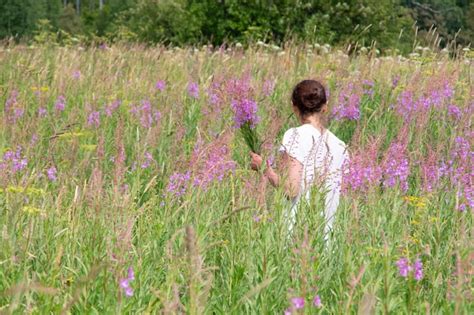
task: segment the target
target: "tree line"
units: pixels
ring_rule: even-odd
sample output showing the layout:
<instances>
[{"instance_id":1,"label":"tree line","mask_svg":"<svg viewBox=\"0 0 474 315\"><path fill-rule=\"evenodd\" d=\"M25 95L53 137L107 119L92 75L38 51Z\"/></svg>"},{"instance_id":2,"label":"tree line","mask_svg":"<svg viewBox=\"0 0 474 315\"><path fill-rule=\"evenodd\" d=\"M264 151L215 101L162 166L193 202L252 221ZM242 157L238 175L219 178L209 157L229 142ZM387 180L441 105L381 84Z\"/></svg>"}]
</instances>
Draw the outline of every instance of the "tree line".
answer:
<instances>
[{"instance_id":1,"label":"tree line","mask_svg":"<svg viewBox=\"0 0 474 315\"><path fill-rule=\"evenodd\" d=\"M439 46L445 46L453 40L462 45L469 45L474 37L474 2L468 0L268 0L0 0L0 38L12 38L17 41L27 41L44 31L82 41L115 42L119 41L153 43L161 43L167 45L191 45L206 44L219 45L239 42L244 44L261 41L279 44L289 41L300 41L325 44L370 46L376 43L378 48L396 48L407 51L412 47L415 37L422 42L429 41L428 34L436 33Z\"/></svg>"}]
</instances>

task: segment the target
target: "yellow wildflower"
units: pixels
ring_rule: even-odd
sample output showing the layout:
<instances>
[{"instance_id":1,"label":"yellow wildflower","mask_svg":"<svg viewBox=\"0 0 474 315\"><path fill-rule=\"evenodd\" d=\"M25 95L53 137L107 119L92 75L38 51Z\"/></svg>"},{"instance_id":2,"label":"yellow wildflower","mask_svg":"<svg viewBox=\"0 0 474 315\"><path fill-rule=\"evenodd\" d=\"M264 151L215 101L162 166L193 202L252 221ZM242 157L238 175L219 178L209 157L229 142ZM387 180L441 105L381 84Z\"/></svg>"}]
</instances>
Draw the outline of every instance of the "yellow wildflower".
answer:
<instances>
[{"instance_id":1,"label":"yellow wildflower","mask_svg":"<svg viewBox=\"0 0 474 315\"><path fill-rule=\"evenodd\" d=\"M408 204L417 208L421 209L426 207L427 203L427 199L423 197L411 196L406 196L402 198L409 203Z\"/></svg>"},{"instance_id":2,"label":"yellow wildflower","mask_svg":"<svg viewBox=\"0 0 474 315\"><path fill-rule=\"evenodd\" d=\"M26 190L23 187L19 186L7 186L6 191L8 193L22 193Z\"/></svg>"},{"instance_id":3,"label":"yellow wildflower","mask_svg":"<svg viewBox=\"0 0 474 315\"><path fill-rule=\"evenodd\" d=\"M439 222L439 218L437 217L431 216L429 219L429 220L431 223L435 223Z\"/></svg>"},{"instance_id":4,"label":"yellow wildflower","mask_svg":"<svg viewBox=\"0 0 474 315\"><path fill-rule=\"evenodd\" d=\"M49 91L49 87L46 86L42 86L40 89L41 92L45 92Z\"/></svg>"},{"instance_id":5,"label":"yellow wildflower","mask_svg":"<svg viewBox=\"0 0 474 315\"><path fill-rule=\"evenodd\" d=\"M43 189L31 187L26 190L26 193L29 195L41 196L45 194L45 191Z\"/></svg>"},{"instance_id":6,"label":"yellow wildflower","mask_svg":"<svg viewBox=\"0 0 474 315\"><path fill-rule=\"evenodd\" d=\"M35 215L40 214L42 213L41 209L31 206L24 206L22 209L22 211L30 215Z\"/></svg>"},{"instance_id":7,"label":"yellow wildflower","mask_svg":"<svg viewBox=\"0 0 474 315\"><path fill-rule=\"evenodd\" d=\"M7 186L6 190L4 190L8 193L14 193L12 194L22 193L26 193L27 195L34 196L41 196L45 194L45 192L43 189L31 187L25 189L24 187L18 186Z\"/></svg>"},{"instance_id":8,"label":"yellow wildflower","mask_svg":"<svg viewBox=\"0 0 474 315\"><path fill-rule=\"evenodd\" d=\"M80 146L80 147L86 151L94 151L96 149L97 145L93 144L84 144Z\"/></svg>"}]
</instances>

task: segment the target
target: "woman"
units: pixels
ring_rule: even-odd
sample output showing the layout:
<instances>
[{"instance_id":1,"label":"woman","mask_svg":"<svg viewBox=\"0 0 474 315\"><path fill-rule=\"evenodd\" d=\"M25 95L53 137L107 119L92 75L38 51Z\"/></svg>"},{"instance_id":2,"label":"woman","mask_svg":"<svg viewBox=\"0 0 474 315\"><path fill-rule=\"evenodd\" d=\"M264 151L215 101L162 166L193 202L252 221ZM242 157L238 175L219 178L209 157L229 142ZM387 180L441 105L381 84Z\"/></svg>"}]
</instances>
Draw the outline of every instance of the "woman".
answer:
<instances>
[{"instance_id":1,"label":"woman","mask_svg":"<svg viewBox=\"0 0 474 315\"><path fill-rule=\"evenodd\" d=\"M309 201L311 187L320 183L326 192L325 199L325 239L327 239L332 227L334 217L339 201L343 165L348 156L345 143L324 127L323 121L328 109L326 93L322 84L314 80L304 80L296 85L292 94L292 107L302 125L296 128L292 128L285 132L281 146L279 150L282 154L278 170L274 170L268 161L264 174L275 188L283 184L287 196L292 202L291 210L286 214L291 234L295 221L297 208L303 195ZM263 161L262 157L257 154L251 152L251 167L256 170L261 168Z\"/></svg>"}]
</instances>

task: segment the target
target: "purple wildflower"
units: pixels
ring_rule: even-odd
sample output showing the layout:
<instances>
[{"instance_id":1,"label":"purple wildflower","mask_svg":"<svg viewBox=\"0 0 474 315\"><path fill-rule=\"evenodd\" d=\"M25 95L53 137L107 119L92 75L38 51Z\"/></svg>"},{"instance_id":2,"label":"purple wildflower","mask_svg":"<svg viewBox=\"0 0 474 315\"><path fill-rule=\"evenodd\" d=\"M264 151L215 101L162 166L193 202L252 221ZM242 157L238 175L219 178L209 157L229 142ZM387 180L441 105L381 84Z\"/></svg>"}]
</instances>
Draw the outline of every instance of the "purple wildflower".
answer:
<instances>
[{"instance_id":1,"label":"purple wildflower","mask_svg":"<svg viewBox=\"0 0 474 315\"><path fill-rule=\"evenodd\" d=\"M413 114L413 113L417 111L417 103L413 98L413 93L410 91L404 91L398 96L397 100L397 104L395 107L398 114L402 116L406 120L412 119L411 118Z\"/></svg>"},{"instance_id":2,"label":"purple wildflower","mask_svg":"<svg viewBox=\"0 0 474 315\"><path fill-rule=\"evenodd\" d=\"M417 258L413 266L414 272L414 279L418 281L420 281L423 277L423 265L421 260Z\"/></svg>"},{"instance_id":3,"label":"purple wildflower","mask_svg":"<svg viewBox=\"0 0 474 315\"><path fill-rule=\"evenodd\" d=\"M199 97L199 85L195 82L189 82L187 88L188 94L193 98L198 99Z\"/></svg>"},{"instance_id":4,"label":"purple wildflower","mask_svg":"<svg viewBox=\"0 0 474 315\"><path fill-rule=\"evenodd\" d=\"M56 181L57 179L57 171L55 167L56 166L53 166L48 169L47 170L47 176L50 181Z\"/></svg>"},{"instance_id":5,"label":"purple wildflower","mask_svg":"<svg viewBox=\"0 0 474 315\"><path fill-rule=\"evenodd\" d=\"M55 103L55 108L57 112L61 112L64 111L65 107L65 104L66 100L64 96L60 95L57 99Z\"/></svg>"},{"instance_id":6,"label":"purple wildflower","mask_svg":"<svg viewBox=\"0 0 474 315\"><path fill-rule=\"evenodd\" d=\"M291 315L292 313L291 308L288 308L284 311L284 315Z\"/></svg>"},{"instance_id":7,"label":"purple wildflower","mask_svg":"<svg viewBox=\"0 0 474 315\"><path fill-rule=\"evenodd\" d=\"M38 110L38 116L41 117L45 117L48 113L47 109L44 107L40 107Z\"/></svg>"},{"instance_id":8,"label":"purple wildflower","mask_svg":"<svg viewBox=\"0 0 474 315\"><path fill-rule=\"evenodd\" d=\"M437 156L433 151L429 151L427 156L424 160L420 162L420 168L422 180L422 186L423 190L427 192L431 192L437 185L441 176L441 172L438 166Z\"/></svg>"},{"instance_id":9,"label":"purple wildflower","mask_svg":"<svg viewBox=\"0 0 474 315\"><path fill-rule=\"evenodd\" d=\"M114 112L119 108L121 104L121 100L117 100L119 99L115 100L109 104L105 106L105 113L107 117L111 117Z\"/></svg>"},{"instance_id":10,"label":"purple wildflower","mask_svg":"<svg viewBox=\"0 0 474 315\"><path fill-rule=\"evenodd\" d=\"M318 308L322 306L321 299L319 295L316 295L313 300L313 306L318 307Z\"/></svg>"},{"instance_id":11,"label":"purple wildflower","mask_svg":"<svg viewBox=\"0 0 474 315\"><path fill-rule=\"evenodd\" d=\"M401 277L407 278L412 268L409 264L409 262L407 258L400 258L397 262L396 264L399 270L399 273Z\"/></svg>"},{"instance_id":12,"label":"purple wildflower","mask_svg":"<svg viewBox=\"0 0 474 315\"><path fill-rule=\"evenodd\" d=\"M21 152L21 148L19 148L15 151L6 151L0 161L0 169L1 169L13 175L14 174L21 171L26 168L27 164L28 164L28 160L22 156Z\"/></svg>"},{"instance_id":13,"label":"purple wildflower","mask_svg":"<svg viewBox=\"0 0 474 315\"><path fill-rule=\"evenodd\" d=\"M305 302L304 298L302 297L295 297L291 299L292 304L295 309L300 309L304 308Z\"/></svg>"},{"instance_id":14,"label":"purple wildflower","mask_svg":"<svg viewBox=\"0 0 474 315\"><path fill-rule=\"evenodd\" d=\"M17 103L18 92L17 90L13 90L10 95L8 99L7 99L5 103L5 108L3 109L7 112L9 112Z\"/></svg>"},{"instance_id":15,"label":"purple wildflower","mask_svg":"<svg viewBox=\"0 0 474 315\"><path fill-rule=\"evenodd\" d=\"M205 188L212 182L216 180L221 182L225 176L233 172L236 167L236 163L232 160L228 158L230 151L226 145L217 145L206 148L201 148L199 142L195 147L193 154L193 162L202 162L198 166L194 178L193 185L201 188Z\"/></svg>"},{"instance_id":16,"label":"purple wildflower","mask_svg":"<svg viewBox=\"0 0 474 315\"><path fill-rule=\"evenodd\" d=\"M133 290L131 286L130 285L130 281L132 281L135 279L134 272L131 266L130 268L129 266L128 271L127 278L121 279L119 282L120 287L122 288L126 296L130 297L133 296Z\"/></svg>"},{"instance_id":17,"label":"purple wildflower","mask_svg":"<svg viewBox=\"0 0 474 315\"><path fill-rule=\"evenodd\" d=\"M15 122L19 120L24 114L24 109L22 108L17 108L14 110L13 121Z\"/></svg>"},{"instance_id":18,"label":"purple wildflower","mask_svg":"<svg viewBox=\"0 0 474 315\"><path fill-rule=\"evenodd\" d=\"M363 82L363 89L364 89L363 93L368 96L371 97L373 97L375 92L374 89L374 83L373 81L365 80Z\"/></svg>"},{"instance_id":19,"label":"purple wildflower","mask_svg":"<svg viewBox=\"0 0 474 315\"><path fill-rule=\"evenodd\" d=\"M235 128L239 128L247 123L248 123L253 129L260 119L257 114L258 109L256 102L250 99L244 99L242 100L232 100L231 105L234 112L234 118Z\"/></svg>"},{"instance_id":20,"label":"purple wildflower","mask_svg":"<svg viewBox=\"0 0 474 315\"><path fill-rule=\"evenodd\" d=\"M128 270L128 280L135 280L135 278L134 271L132 267L129 267Z\"/></svg>"},{"instance_id":21,"label":"purple wildflower","mask_svg":"<svg viewBox=\"0 0 474 315\"><path fill-rule=\"evenodd\" d=\"M145 152L144 156L145 158L144 162L141 164L141 168L144 169L148 168L154 160L152 154L148 152Z\"/></svg>"},{"instance_id":22,"label":"purple wildflower","mask_svg":"<svg viewBox=\"0 0 474 315\"><path fill-rule=\"evenodd\" d=\"M97 128L100 126L100 112L98 111L93 111L89 113L87 120L87 125L89 126L93 126Z\"/></svg>"},{"instance_id":23,"label":"purple wildflower","mask_svg":"<svg viewBox=\"0 0 474 315\"><path fill-rule=\"evenodd\" d=\"M4 109L7 120L12 123L16 123L23 115L24 114L24 110L19 104L17 99L18 95L18 91L17 90L13 90L10 95L8 99L6 100Z\"/></svg>"},{"instance_id":24,"label":"purple wildflower","mask_svg":"<svg viewBox=\"0 0 474 315\"><path fill-rule=\"evenodd\" d=\"M226 94L230 96L230 99L237 100L250 99L252 95L252 89L250 81L251 77L249 75L245 75L240 78L232 78L226 82L225 90Z\"/></svg>"},{"instance_id":25,"label":"purple wildflower","mask_svg":"<svg viewBox=\"0 0 474 315\"><path fill-rule=\"evenodd\" d=\"M212 105L218 105L220 102L221 101L219 95L215 93L212 93L212 92L208 94L209 96L209 103Z\"/></svg>"},{"instance_id":26,"label":"purple wildflower","mask_svg":"<svg viewBox=\"0 0 474 315\"><path fill-rule=\"evenodd\" d=\"M33 146L31 147L35 146L39 139L38 135L35 133L34 133L31 138L30 142L30 146Z\"/></svg>"},{"instance_id":27,"label":"purple wildflower","mask_svg":"<svg viewBox=\"0 0 474 315\"><path fill-rule=\"evenodd\" d=\"M471 135L467 135L466 138L462 137L455 137L455 144L450 154L450 160L442 165L440 169L440 172L449 179L452 185L456 188L460 202L458 210L464 211L467 205L474 209L474 193L473 176L474 154L471 148L470 140L468 140Z\"/></svg>"},{"instance_id":28,"label":"purple wildflower","mask_svg":"<svg viewBox=\"0 0 474 315\"><path fill-rule=\"evenodd\" d=\"M398 85L400 78L399 74L398 76L397 74L392 80L392 88L396 88Z\"/></svg>"},{"instance_id":29,"label":"purple wildflower","mask_svg":"<svg viewBox=\"0 0 474 315\"><path fill-rule=\"evenodd\" d=\"M332 113L336 120L346 119L351 120L358 120L360 117L360 97L357 92L355 88L353 83L349 83L347 86L342 89L339 95L338 100L339 101L338 105L334 107Z\"/></svg>"},{"instance_id":30,"label":"purple wildflower","mask_svg":"<svg viewBox=\"0 0 474 315\"><path fill-rule=\"evenodd\" d=\"M129 282L128 279L121 279L120 282L120 288L121 286L124 290L125 289L129 286Z\"/></svg>"},{"instance_id":31,"label":"purple wildflower","mask_svg":"<svg viewBox=\"0 0 474 315\"><path fill-rule=\"evenodd\" d=\"M449 105L448 107L448 111L449 115L455 119L455 120L459 120L461 117L461 111L457 106L453 105Z\"/></svg>"},{"instance_id":32,"label":"purple wildflower","mask_svg":"<svg viewBox=\"0 0 474 315\"><path fill-rule=\"evenodd\" d=\"M142 106L132 106L132 109L130 111L140 122L143 128L150 128L154 125L159 121L161 117L161 113L157 110L152 108L152 104L147 100L142 100L141 105Z\"/></svg>"},{"instance_id":33,"label":"purple wildflower","mask_svg":"<svg viewBox=\"0 0 474 315\"><path fill-rule=\"evenodd\" d=\"M383 172L382 168L377 161L378 161L378 146L375 142L370 146L352 154L351 158L345 161L343 167L342 190L343 192L354 191L366 192L373 187L377 187L380 183L382 178Z\"/></svg>"},{"instance_id":34,"label":"purple wildflower","mask_svg":"<svg viewBox=\"0 0 474 315\"><path fill-rule=\"evenodd\" d=\"M222 88L222 86L220 82L212 82L211 84L206 91L208 99L208 104L212 106L207 107L203 107L203 114L208 115L212 113L213 115L217 115L221 112L224 101L221 95L223 95Z\"/></svg>"},{"instance_id":35,"label":"purple wildflower","mask_svg":"<svg viewBox=\"0 0 474 315\"><path fill-rule=\"evenodd\" d=\"M262 91L264 95L265 96L267 97L273 94L275 86L275 81L273 80L265 80L264 84L263 85Z\"/></svg>"},{"instance_id":36,"label":"purple wildflower","mask_svg":"<svg viewBox=\"0 0 474 315\"><path fill-rule=\"evenodd\" d=\"M406 147L403 143L395 142L390 145L390 146L386 154L385 162L383 166L384 174L384 179L383 183L385 187L394 187L398 182L401 189L405 192L408 188L408 177L410 173L410 168L408 159L406 153Z\"/></svg>"},{"instance_id":37,"label":"purple wildflower","mask_svg":"<svg viewBox=\"0 0 474 315\"><path fill-rule=\"evenodd\" d=\"M156 82L155 87L157 90L162 91L166 88L166 82L164 80L160 80Z\"/></svg>"},{"instance_id":38,"label":"purple wildflower","mask_svg":"<svg viewBox=\"0 0 474 315\"><path fill-rule=\"evenodd\" d=\"M73 71L72 75L73 79L79 80L81 76L81 72L78 70L74 70L76 71Z\"/></svg>"},{"instance_id":39,"label":"purple wildflower","mask_svg":"<svg viewBox=\"0 0 474 315\"><path fill-rule=\"evenodd\" d=\"M185 194L186 193L191 175L190 171L185 172L187 173L175 173L170 177L169 182L167 188L167 192L172 194L177 197L179 197Z\"/></svg>"}]
</instances>

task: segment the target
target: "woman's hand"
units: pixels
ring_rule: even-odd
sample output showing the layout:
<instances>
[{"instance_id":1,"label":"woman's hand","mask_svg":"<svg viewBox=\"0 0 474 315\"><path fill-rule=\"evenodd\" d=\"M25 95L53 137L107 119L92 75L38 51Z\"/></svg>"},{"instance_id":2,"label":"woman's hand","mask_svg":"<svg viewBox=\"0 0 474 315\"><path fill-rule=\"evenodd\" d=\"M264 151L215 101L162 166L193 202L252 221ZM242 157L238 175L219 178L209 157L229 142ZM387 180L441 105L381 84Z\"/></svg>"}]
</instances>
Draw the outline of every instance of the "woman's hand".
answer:
<instances>
[{"instance_id":1,"label":"woman's hand","mask_svg":"<svg viewBox=\"0 0 474 315\"><path fill-rule=\"evenodd\" d=\"M266 177L267 177L272 185L272 186L277 187L279 184L279 177L278 175L272 167L270 162L267 159L267 166L264 173Z\"/></svg>"},{"instance_id":2,"label":"woman's hand","mask_svg":"<svg viewBox=\"0 0 474 315\"><path fill-rule=\"evenodd\" d=\"M263 158L259 155L253 152L250 152L251 160L251 161L250 165L252 169L258 171L261 167L263 162Z\"/></svg>"}]
</instances>

